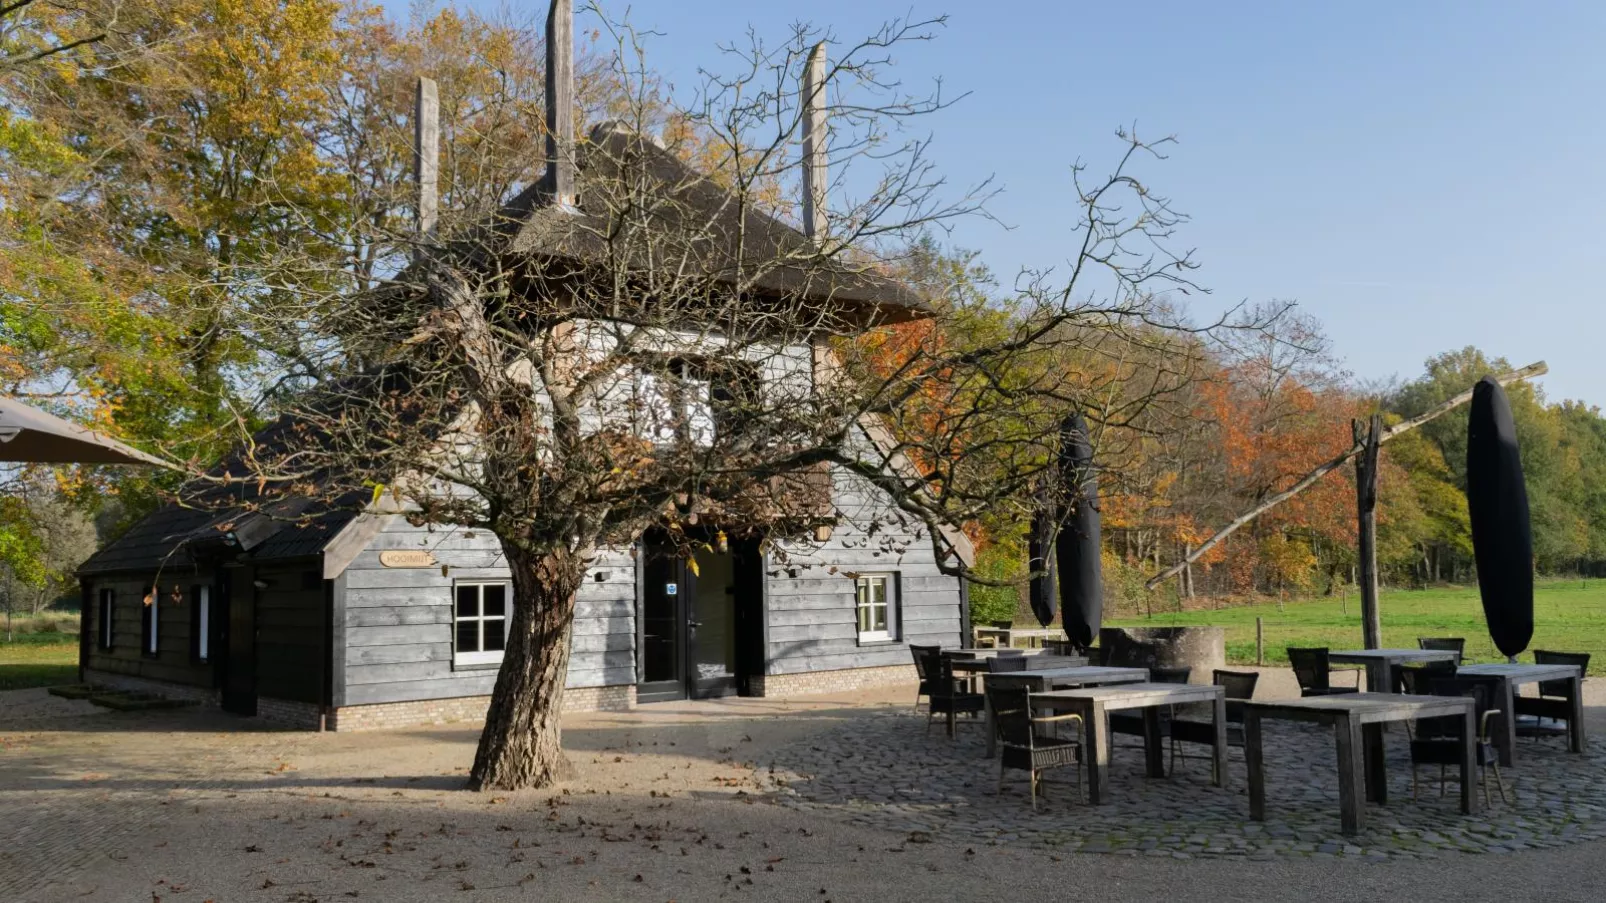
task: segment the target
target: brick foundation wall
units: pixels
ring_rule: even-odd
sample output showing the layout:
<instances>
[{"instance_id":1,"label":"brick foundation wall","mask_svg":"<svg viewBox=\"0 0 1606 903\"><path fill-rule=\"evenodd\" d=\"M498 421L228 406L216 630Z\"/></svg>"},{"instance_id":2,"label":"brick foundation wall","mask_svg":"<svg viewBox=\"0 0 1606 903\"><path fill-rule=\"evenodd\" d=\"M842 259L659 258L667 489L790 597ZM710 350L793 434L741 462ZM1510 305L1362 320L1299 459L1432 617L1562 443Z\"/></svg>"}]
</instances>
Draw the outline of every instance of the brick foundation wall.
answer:
<instances>
[{"instance_id":1,"label":"brick foundation wall","mask_svg":"<svg viewBox=\"0 0 1606 903\"><path fill-rule=\"evenodd\" d=\"M917 682L917 674L912 664L880 667L765 675L752 681L755 695L770 697L845 692L875 686Z\"/></svg>"},{"instance_id":2,"label":"brick foundation wall","mask_svg":"<svg viewBox=\"0 0 1606 903\"><path fill-rule=\"evenodd\" d=\"M265 720L301 729L318 730L320 723L319 705L310 703L259 696L257 702L257 716Z\"/></svg>"},{"instance_id":3,"label":"brick foundation wall","mask_svg":"<svg viewBox=\"0 0 1606 903\"><path fill-rule=\"evenodd\" d=\"M129 691L153 693L175 700L193 700L203 705L218 706L221 694L217 689L155 680L136 676L124 675L93 669L84 669L84 683Z\"/></svg>"},{"instance_id":4,"label":"brick foundation wall","mask_svg":"<svg viewBox=\"0 0 1606 903\"><path fill-rule=\"evenodd\" d=\"M329 729L343 731L378 730L484 720L490 696L473 696L448 699L407 701L403 702L341 707L336 709L327 722ZM624 711L635 708L635 685L617 685L602 687L570 688L565 690L563 704L564 712Z\"/></svg>"}]
</instances>

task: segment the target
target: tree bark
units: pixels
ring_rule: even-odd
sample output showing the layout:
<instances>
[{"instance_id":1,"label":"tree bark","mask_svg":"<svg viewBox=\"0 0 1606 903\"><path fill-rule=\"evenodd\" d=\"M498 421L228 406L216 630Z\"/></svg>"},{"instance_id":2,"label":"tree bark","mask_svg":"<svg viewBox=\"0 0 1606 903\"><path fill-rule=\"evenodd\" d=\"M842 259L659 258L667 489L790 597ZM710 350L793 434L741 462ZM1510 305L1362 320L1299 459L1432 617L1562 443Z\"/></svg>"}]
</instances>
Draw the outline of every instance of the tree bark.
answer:
<instances>
[{"instance_id":1,"label":"tree bark","mask_svg":"<svg viewBox=\"0 0 1606 903\"><path fill-rule=\"evenodd\" d=\"M513 609L503 658L470 777L472 790L512 790L544 787L568 778L573 772L562 749L561 726L562 696L568 668L575 594L584 579L587 557L567 549L536 556L504 541L503 550L512 575Z\"/></svg>"}]
</instances>

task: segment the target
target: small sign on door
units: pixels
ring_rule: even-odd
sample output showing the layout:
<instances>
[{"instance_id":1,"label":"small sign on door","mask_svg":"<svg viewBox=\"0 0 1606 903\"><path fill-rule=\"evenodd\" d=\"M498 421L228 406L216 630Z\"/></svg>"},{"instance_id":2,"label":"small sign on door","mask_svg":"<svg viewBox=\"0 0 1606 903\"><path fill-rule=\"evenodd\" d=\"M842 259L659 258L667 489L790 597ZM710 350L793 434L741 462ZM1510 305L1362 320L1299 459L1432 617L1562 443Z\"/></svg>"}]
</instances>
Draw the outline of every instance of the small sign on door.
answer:
<instances>
[{"instance_id":1,"label":"small sign on door","mask_svg":"<svg viewBox=\"0 0 1606 903\"><path fill-rule=\"evenodd\" d=\"M674 596L678 595L678 583L671 582L665 584L665 594L669 596Z\"/></svg>"}]
</instances>

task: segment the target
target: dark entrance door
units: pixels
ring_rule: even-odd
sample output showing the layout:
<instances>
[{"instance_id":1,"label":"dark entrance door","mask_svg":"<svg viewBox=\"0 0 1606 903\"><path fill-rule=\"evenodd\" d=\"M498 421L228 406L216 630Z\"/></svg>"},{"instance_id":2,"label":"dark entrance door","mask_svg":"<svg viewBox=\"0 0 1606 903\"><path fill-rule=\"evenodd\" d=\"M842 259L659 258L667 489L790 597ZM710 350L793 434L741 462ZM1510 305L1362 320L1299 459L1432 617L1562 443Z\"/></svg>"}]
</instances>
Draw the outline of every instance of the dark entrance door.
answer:
<instances>
[{"instance_id":1,"label":"dark entrance door","mask_svg":"<svg viewBox=\"0 0 1606 903\"><path fill-rule=\"evenodd\" d=\"M257 710L256 661L255 587L252 582L255 572L246 568L228 568L223 570L218 588L221 596L222 617L219 644L226 653L221 668L221 703L225 710L244 715L255 715Z\"/></svg>"},{"instance_id":2,"label":"dark entrance door","mask_svg":"<svg viewBox=\"0 0 1606 903\"><path fill-rule=\"evenodd\" d=\"M671 700L685 698L684 619L682 578L683 564L663 539L650 536L642 542L641 610L638 624L640 661L637 700L643 702Z\"/></svg>"},{"instance_id":3,"label":"dark entrance door","mask_svg":"<svg viewBox=\"0 0 1606 903\"><path fill-rule=\"evenodd\" d=\"M752 674L762 673L762 568L757 541L731 542L727 551L698 549L693 568L664 537L650 534L643 542L642 581L639 646L641 659L637 698L643 702L747 694Z\"/></svg>"}]
</instances>

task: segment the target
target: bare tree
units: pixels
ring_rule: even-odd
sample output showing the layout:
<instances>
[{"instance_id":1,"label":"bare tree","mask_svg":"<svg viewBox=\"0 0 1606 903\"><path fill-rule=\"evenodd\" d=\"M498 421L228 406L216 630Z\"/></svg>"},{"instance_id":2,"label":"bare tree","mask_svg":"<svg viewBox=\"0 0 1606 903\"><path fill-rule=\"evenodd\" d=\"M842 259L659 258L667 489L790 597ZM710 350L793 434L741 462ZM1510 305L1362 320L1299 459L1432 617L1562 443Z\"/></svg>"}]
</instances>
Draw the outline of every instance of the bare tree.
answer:
<instances>
[{"instance_id":1,"label":"bare tree","mask_svg":"<svg viewBox=\"0 0 1606 903\"><path fill-rule=\"evenodd\" d=\"M307 514L306 498L400 511L413 522L488 531L497 537L518 600L470 782L479 789L542 786L564 775L559 717L576 591L600 549L627 546L646 529L665 529L690 551L699 525L761 538L780 557L822 528L848 529L894 556L910 531L931 542L946 573L967 575L958 526L1030 494L1054 467L1060 417L1071 407L1108 411L1117 422L1173 381L1133 367L1074 370L1137 342L1157 347L1178 330L1156 290L1187 285L1188 258L1165 250L1176 216L1135 174L1155 146L1123 133L1126 152L1110 175L1092 180L1078 167L1079 218L1066 271L1036 275L1000 309L930 302L890 277L889 253L919 232L980 211L988 186L951 190L930 163L914 124L948 100L905 92L888 72L894 48L933 37L942 20L894 22L852 43L799 26L778 46L756 39L725 52L735 74L710 76L688 104L676 108L657 93L635 34L603 19L614 42L615 119L573 138L565 2L558 0L548 52L547 172L487 222L436 228L410 240L413 262L376 290L348 295L311 291L297 321L340 348L343 362L318 389L288 402L278 426L207 481L250 509ZM895 355L863 335L919 318L937 323L932 340L903 344ZM850 480L887 500L871 522L830 490L834 481ZM785 222L802 187L801 230Z\"/></svg>"}]
</instances>

